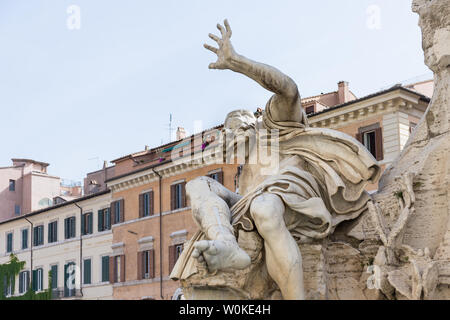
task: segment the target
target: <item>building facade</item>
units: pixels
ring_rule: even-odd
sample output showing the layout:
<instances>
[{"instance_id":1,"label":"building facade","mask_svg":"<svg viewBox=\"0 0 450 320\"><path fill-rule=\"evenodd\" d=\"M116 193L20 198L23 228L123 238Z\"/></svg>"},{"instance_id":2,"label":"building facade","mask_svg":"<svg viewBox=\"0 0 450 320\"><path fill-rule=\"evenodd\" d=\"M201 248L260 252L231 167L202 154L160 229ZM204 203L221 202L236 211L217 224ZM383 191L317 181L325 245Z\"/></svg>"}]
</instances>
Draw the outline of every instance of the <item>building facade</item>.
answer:
<instances>
[{"instance_id":1,"label":"building facade","mask_svg":"<svg viewBox=\"0 0 450 320\"><path fill-rule=\"evenodd\" d=\"M25 261L25 266L15 280L15 288L9 288L9 295L22 295L30 288L37 292L45 290L51 285L54 299L112 299L112 287L109 281L109 270L112 240L112 234L111 227L101 218L99 223L99 216L103 216L109 211L110 201L110 190L87 196L74 201L70 201L21 216L0 223L0 264L7 263L11 254L16 255L20 261ZM52 284L48 283L50 273L52 278Z\"/></svg>"}]
</instances>

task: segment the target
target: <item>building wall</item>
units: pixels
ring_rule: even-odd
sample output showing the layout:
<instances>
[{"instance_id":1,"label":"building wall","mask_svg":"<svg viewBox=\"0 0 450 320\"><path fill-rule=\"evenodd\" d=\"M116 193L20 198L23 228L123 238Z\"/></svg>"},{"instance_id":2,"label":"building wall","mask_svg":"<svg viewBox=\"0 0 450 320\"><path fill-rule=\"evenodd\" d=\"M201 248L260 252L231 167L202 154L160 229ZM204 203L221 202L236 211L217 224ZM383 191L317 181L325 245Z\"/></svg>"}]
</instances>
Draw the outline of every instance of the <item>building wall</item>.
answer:
<instances>
[{"instance_id":1,"label":"building wall","mask_svg":"<svg viewBox=\"0 0 450 320\"><path fill-rule=\"evenodd\" d=\"M79 208L73 204L51 209L35 215L28 216L28 220L35 226L44 225L44 245L31 248L32 229L29 222L23 218L0 224L0 264L8 262L10 253L6 253L6 234L13 231L13 252L22 261L26 262L24 270L30 270L31 262L31 250L33 270L43 267L43 281L44 289L48 288L48 273L52 265L58 265L58 290L64 290L64 265L71 261L75 262L76 266L80 267L80 254L82 255L81 262L86 258L92 258L91 285L82 285L83 291L83 297L76 297L76 299L112 299L112 286L107 282L101 282L101 255L111 255L112 231L97 232L97 211L109 206L110 200L110 193L103 195L77 203L83 208L83 212L93 212L93 234L82 236L82 249L80 253L80 240L81 228ZM64 239L64 219L71 216L76 216L76 237L71 239ZM58 242L48 243L48 223L58 220ZM22 250L21 245L22 241L21 232L23 228L28 228L28 249ZM19 295L18 278L16 282L15 294ZM79 288L79 281L76 286Z\"/></svg>"},{"instance_id":2,"label":"building wall","mask_svg":"<svg viewBox=\"0 0 450 320\"><path fill-rule=\"evenodd\" d=\"M141 299L146 298L161 299L160 286L160 261L162 261L163 293L163 299L170 299L175 290L179 287L179 283L169 279L169 246L173 245L175 240L171 235L176 232L186 231L186 240L189 240L198 229L192 218L190 210L190 204L187 200L187 208L170 211L170 187L172 183L183 180L187 182L199 176L207 175L211 171L221 168L224 174L224 185L231 190L235 190L234 180L237 170L237 165L212 165L178 173L163 178L162 183L162 259L160 255L160 248L159 225L160 221L159 208L159 181L156 179L147 183L118 192L113 192L112 200L124 199L125 213L125 222L113 226L113 243L124 242L125 264L125 282L114 284L114 299ZM138 280L137 269L139 245L138 240L149 236L153 237L153 247L155 251L155 279ZM139 194L151 189L154 193L154 216L139 218Z\"/></svg>"},{"instance_id":3,"label":"building wall","mask_svg":"<svg viewBox=\"0 0 450 320\"><path fill-rule=\"evenodd\" d=\"M15 205L20 205L22 208L22 198L23 186L22 171L22 167L9 167L5 168L0 168L0 221L6 220L6 219L14 216L15 212ZM15 191L9 191L9 180L11 179L15 180Z\"/></svg>"}]
</instances>

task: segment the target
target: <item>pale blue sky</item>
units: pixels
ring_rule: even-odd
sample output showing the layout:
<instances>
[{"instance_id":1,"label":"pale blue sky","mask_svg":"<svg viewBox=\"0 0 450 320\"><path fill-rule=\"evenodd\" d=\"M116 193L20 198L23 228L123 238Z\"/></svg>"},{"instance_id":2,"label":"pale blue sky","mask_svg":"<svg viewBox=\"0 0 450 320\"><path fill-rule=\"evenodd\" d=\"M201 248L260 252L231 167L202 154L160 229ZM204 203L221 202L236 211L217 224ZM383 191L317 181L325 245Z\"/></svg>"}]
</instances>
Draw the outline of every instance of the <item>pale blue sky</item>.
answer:
<instances>
[{"instance_id":1,"label":"pale blue sky","mask_svg":"<svg viewBox=\"0 0 450 320\"><path fill-rule=\"evenodd\" d=\"M144 144L153 147L168 142L169 113L173 113L173 126L183 126L192 134L195 120L202 120L204 129L220 124L228 112L237 108L255 109L264 106L270 94L250 80L229 71L208 70L207 65L215 60L213 54L202 47L203 42L209 42L208 32L218 33L215 24L227 17L233 30L232 40L236 51L252 59L274 65L292 77L297 83L303 97L336 90L338 80L349 80L351 90L359 97L410 78L432 73L424 66L418 17L411 12L411 0L350 0L208 1L180 0L174 1L126 0L0 0L0 13L0 166L8 166L12 157L32 158L50 163L49 172L67 179L81 180L87 172L98 169L103 160L110 160L144 149ZM81 29L69 30L67 26L67 8L74 4L81 8ZM371 4L380 7L380 29L367 28L367 9Z\"/></svg>"}]
</instances>

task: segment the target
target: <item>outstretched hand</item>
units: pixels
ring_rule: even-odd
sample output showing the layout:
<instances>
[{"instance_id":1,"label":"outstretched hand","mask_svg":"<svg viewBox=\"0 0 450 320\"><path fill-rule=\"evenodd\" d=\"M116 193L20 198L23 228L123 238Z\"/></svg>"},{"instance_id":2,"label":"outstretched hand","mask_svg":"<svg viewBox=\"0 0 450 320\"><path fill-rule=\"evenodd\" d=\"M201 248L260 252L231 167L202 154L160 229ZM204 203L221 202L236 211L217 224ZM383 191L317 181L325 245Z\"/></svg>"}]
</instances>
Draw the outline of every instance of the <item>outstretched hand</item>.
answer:
<instances>
[{"instance_id":1,"label":"outstretched hand","mask_svg":"<svg viewBox=\"0 0 450 320\"><path fill-rule=\"evenodd\" d=\"M232 58L238 55L235 52L230 40L232 33L230 26L227 20L225 18L224 23L225 28L221 25L217 23L217 27L221 33L222 37L221 39L215 35L210 33L209 37L218 43L219 48L216 48L207 44L204 44L204 47L217 55L217 62L209 64L209 69L229 69L231 65Z\"/></svg>"}]
</instances>

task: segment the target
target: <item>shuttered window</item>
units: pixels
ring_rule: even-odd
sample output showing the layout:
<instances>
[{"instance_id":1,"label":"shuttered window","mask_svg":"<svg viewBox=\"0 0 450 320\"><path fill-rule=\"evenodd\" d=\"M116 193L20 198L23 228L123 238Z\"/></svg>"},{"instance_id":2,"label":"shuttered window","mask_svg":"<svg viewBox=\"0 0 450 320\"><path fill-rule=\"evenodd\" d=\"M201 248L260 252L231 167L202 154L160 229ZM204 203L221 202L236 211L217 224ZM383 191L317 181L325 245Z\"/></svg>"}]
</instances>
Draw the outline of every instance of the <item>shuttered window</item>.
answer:
<instances>
[{"instance_id":1,"label":"shuttered window","mask_svg":"<svg viewBox=\"0 0 450 320\"><path fill-rule=\"evenodd\" d=\"M28 247L28 229L23 229L22 232L22 247L20 248L24 249L27 249Z\"/></svg>"},{"instance_id":2,"label":"shuttered window","mask_svg":"<svg viewBox=\"0 0 450 320\"><path fill-rule=\"evenodd\" d=\"M51 274L50 272L51 278L51 288L53 289L57 289L58 285L58 266L56 265L52 265L51 268Z\"/></svg>"},{"instance_id":3,"label":"shuttered window","mask_svg":"<svg viewBox=\"0 0 450 320\"><path fill-rule=\"evenodd\" d=\"M12 232L7 234L6 239L7 245L6 252L9 253L13 251L13 234Z\"/></svg>"},{"instance_id":4,"label":"shuttered window","mask_svg":"<svg viewBox=\"0 0 450 320\"><path fill-rule=\"evenodd\" d=\"M174 210L186 207L186 205L185 182L181 182L181 183L171 185L171 210Z\"/></svg>"},{"instance_id":5,"label":"shuttered window","mask_svg":"<svg viewBox=\"0 0 450 320\"><path fill-rule=\"evenodd\" d=\"M19 275L19 293L22 294L26 293L29 289L30 275L29 271L21 271Z\"/></svg>"},{"instance_id":6,"label":"shuttered window","mask_svg":"<svg viewBox=\"0 0 450 320\"><path fill-rule=\"evenodd\" d=\"M213 179L222 184L223 184L223 171L218 171L220 172L217 172L209 174L209 177Z\"/></svg>"},{"instance_id":7,"label":"shuttered window","mask_svg":"<svg viewBox=\"0 0 450 320\"><path fill-rule=\"evenodd\" d=\"M106 209L98 210L98 231L100 232L111 229L110 209L111 208L104 208Z\"/></svg>"},{"instance_id":8,"label":"shuttered window","mask_svg":"<svg viewBox=\"0 0 450 320\"><path fill-rule=\"evenodd\" d=\"M33 281L32 285L32 289L35 291L42 291L43 289L43 270L42 268L38 268L40 269L33 270L33 274L32 281Z\"/></svg>"},{"instance_id":9,"label":"shuttered window","mask_svg":"<svg viewBox=\"0 0 450 320\"><path fill-rule=\"evenodd\" d=\"M57 230L58 229L57 226L58 226L57 221L55 221L48 224L48 243L58 242Z\"/></svg>"},{"instance_id":10,"label":"shuttered window","mask_svg":"<svg viewBox=\"0 0 450 320\"><path fill-rule=\"evenodd\" d=\"M40 226L34 227L33 240L33 245L36 246L43 245L44 241L44 226L42 225Z\"/></svg>"},{"instance_id":11,"label":"shuttered window","mask_svg":"<svg viewBox=\"0 0 450 320\"><path fill-rule=\"evenodd\" d=\"M64 220L65 232L65 239L67 239L74 238L76 235L76 218L74 217L69 217Z\"/></svg>"},{"instance_id":12,"label":"shuttered window","mask_svg":"<svg viewBox=\"0 0 450 320\"><path fill-rule=\"evenodd\" d=\"M109 256L103 256L101 260L102 274L102 282L106 282L109 281Z\"/></svg>"},{"instance_id":13,"label":"shuttered window","mask_svg":"<svg viewBox=\"0 0 450 320\"><path fill-rule=\"evenodd\" d=\"M125 280L125 255L119 255L111 258L112 264L112 266L110 263L110 281L111 283L120 282L124 282Z\"/></svg>"},{"instance_id":14,"label":"shuttered window","mask_svg":"<svg viewBox=\"0 0 450 320\"><path fill-rule=\"evenodd\" d=\"M75 264L74 262L70 262L64 265L64 296L67 297L75 296L76 291L74 290L76 289L75 284L75 267L74 269Z\"/></svg>"},{"instance_id":15,"label":"shuttered window","mask_svg":"<svg viewBox=\"0 0 450 320\"><path fill-rule=\"evenodd\" d=\"M126 221L124 220L125 210L124 205L124 201L123 199L121 200L115 201L111 203L111 208L110 206L111 213L111 217L113 225L114 224L120 223Z\"/></svg>"},{"instance_id":16,"label":"shuttered window","mask_svg":"<svg viewBox=\"0 0 450 320\"><path fill-rule=\"evenodd\" d=\"M145 217L150 216L154 214L154 202L153 191L151 191L139 195L139 217Z\"/></svg>"},{"instance_id":17,"label":"shuttered window","mask_svg":"<svg viewBox=\"0 0 450 320\"><path fill-rule=\"evenodd\" d=\"M83 269L83 283L86 284L91 284L91 259L86 259L84 260Z\"/></svg>"},{"instance_id":18,"label":"shuttered window","mask_svg":"<svg viewBox=\"0 0 450 320\"><path fill-rule=\"evenodd\" d=\"M91 213L86 213L82 215L81 226L81 231L83 235L92 234L93 232L93 214Z\"/></svg>"},{"instance_id":19,"label":"shuttered window","mask_svg":"<svg viewBox=\"0 0 450 320\"><path fill-rule=\"evenodd\" d=\"M171 273L173 268L182 252L183 248L183 244L179 244L175 245L169 246L169 273Z\"/></svg>"},{"instance_id":20,"label":"shuttered window","mask_svg":"<svg viewBox=\"0 0 450 320\"><path fill-rule=\"evenodd\" d=\"M360 128L358 133L356 134L356 138L359 142L365 146L374 157L374 158L379 161L384 159L383 150L383 144L382 129L377 123L376 125L372 125L370 129Z\"/></svg>"},{"instance_id":21,"label":"shuttered window","mask_svg":"<svg viewBox=\"0 0 450 320\"><path fill-rule=\"evenodd\" d=\"M155 276L155 271L154 250L152 249L150 250L149 250L138 252L138 279L147 279L154 278Z\"/></svg>"}]
</instances>

